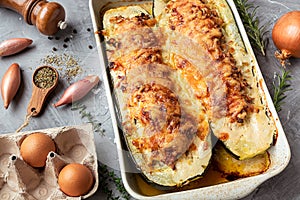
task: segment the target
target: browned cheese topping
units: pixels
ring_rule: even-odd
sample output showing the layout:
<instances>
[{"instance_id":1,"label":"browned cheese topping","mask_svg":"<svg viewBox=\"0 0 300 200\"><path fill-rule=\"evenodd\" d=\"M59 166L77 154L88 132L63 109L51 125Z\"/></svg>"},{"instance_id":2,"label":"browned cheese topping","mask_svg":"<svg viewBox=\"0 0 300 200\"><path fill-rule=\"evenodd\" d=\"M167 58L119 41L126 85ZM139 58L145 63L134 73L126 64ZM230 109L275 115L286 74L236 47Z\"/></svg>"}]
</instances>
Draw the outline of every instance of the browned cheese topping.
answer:
<instances>
[{"instance_id":1,"label":"browned cheese topping","mask_svg":"<svg viewBox=\"0 0 300 200\"><path fill-rule=\"evenodd\" d=\"M184 110L178 96L168 82L172 79L170 73L177 70L181 78L186 80L196 96L209 112L212 108L210 101L212 95L218 88L212 84L208 87L207 83L200 70L181 55L172 54L171 59L174 65L168 65L163 62L163 46L167 36L155 29L156 20L144 14L129 18L118 16L110 18L111 28L102 32L107 38L107 53L111 71L114 75L114 87L122 91L123 95L127 96L126 103L126 109L129 117L123 126L126 134L137 133L131 136L131 144L140 152L152 152L152 162L161 161L168 165L172 166L180 156L190 148L197 148L192 142L197 135L201 141L205 139L208 127L203 123L206 119L200 116L194 117ZM232 123L236 122L243 123L248 113L253 112L252 99L247 96L246 92L248 85L236 64L223 35L222 30L223 22L218 13L200 0L178 0L168 2L165 12L169 16L168 25L170 29L192 40L206 51L210 60L217 65L214 79L221 80L225 90L225 98L220 98L224 103L225 113ZM226 140L229 136L224 133L222 139Z\"/></svg>"},{"instance_id":2,"label":"browned cheese topping","mask_svg":"<svg viewBox=\"0 0 300 200\"><path fill-rule=\"evenodd\" d=\"M127 134L135 133L137 132L135 124L144 127L143 133L141 137L133 138L132 143L139 152L152 152L152 163L148 163L153 166L157 160L173 167L177 159L189 149L193 147L193 141L196 135L202 140L205 139L208 127L203 125L206 119L202 118L196 119L182 109L182 106L178 100L178 96L170 88L158 83L139 83L140 80L134 76L134 70L141 71L141 74L136 74L137 77L143 73L156 74L161 77L161 81L168 85L170 71L175 70L163 63L161 52L159 45L161 38L155 38L158 34L153 34L153 30L149 27L154 25L148 21L153 21L143 14L132 18L114 17L109 21L116 24L112 33L115 36L118 32L122 37L109 38L107 44L111 47L109 52L110 70L115 74L114 87L121 90L124 94L126 93L131 94L126 106L130 117L130 126L123 125ZM141 48L137 48L142 42ZM125 33L135 33L133 34L123 34Z\"/></svg>"},{"instance_id":3,"label":"browned cheese topping","mask_svg":"<svg viewBox=\"0 0 300 200\"><path fill-rule=\"evenodd\" d=\"M242 123L250 109L252 100L245 95L245 89L248 85L246 81L243 78L239 69L235 66L235 62L227 49L221 29L223 22L219 17L216 11L210 8L199 0L179 0L175 1L170 1L167 6L166 10L171 16L169 19L169 28L191 38L195 41L202 45L204 49L206 49L212 60L217 61L218 62L219 76L222 80L226 86L227 110L227 116L230 117L230 121Z\"/></svg>"},{"instance_id":4,"label":"browned cheese topping","mask_svg":"<svg viewBox=\"0 0 300 200\"><path fill-rule=\"evenodd\" d=\"M143 135L132 140L132 143L139 152L152 152L152 162L148 165L154 165L156 160L163 162L168 165L173 166L177 159L188 150L192 143L195 136L198 135L199 138L204 139L205 135L201 135L207 132L207 128L200 125L204 119L198 121L182 110L182 106L178 100L178 96L167 87L157 83L147 84L139 83L140 79L134 79L134 76L138 77L138 74L134 73L126 76L118 76L119 81L115 82L115 87L119 88L125 93L130 93L130 98L127 104L127 108L130 114L130 125L138 124L144 128ZM125 74L129 71L137 70L146 73L161 74L162 81L170 75L168 68L162 69L160 68L167 65L160 65L161 60L159 51L152 51L148 49L144 51L140 50L138 54L129 54L133 56L126 56L111 64L111 70L118 74ZM124 126L128 135L137 131L134 126Z\"/></svg>"},{"instance_id":5,"label":"browned cheese topping","mask_svg":"<svg viewBox=\"0 0 300 200\"><path fill-rule=\"evenodd\" d=\"M182 76L186 78L189 83L190 86L194 89L195 95L198 99L202 101L202 105L209 109L210 104L209 99L209 97L210 97L207 85L205 81L205 79L197 69L197 67L193 65L187 60L178 55L174 55L174 68L179 70L182 74Z\"/></svg>"},{"instance_id":6,"label":"browned cheese topping","mask_svg":"<svg viewBox=\"0 0 300 200\"><path fill-rule=\"evenodd\" d=\"M171 165L188 149L194 138L196 131L193 127L197 127L196 122L187 115L185 117L181 112L180 104L175 94L164 86L154 84L152 85L144 85L133 94L128 106L133 120L137 120L146 127L145 134L150 137L133 139L133 145L142 152L146 150L158 153L154 156L168 165Z\"/></svg>"},{"instance_id":7,"label":"browned cheese topping","mask_svg":"<svg viewBox=\"0 0 300 200\"><path fill-rule=\"evenodd\" d=\"M114 27L113 34L114 35L122 34L128 32L129 32L133 30L136 30L140 28L147 27L152 27L155 25L156 21L155 19L149 17L149 16L142 13L141 14L141 15L130 18L126 18L121 16L117 16L110 18L110 23L117 25ZM110 33L107 32L107 30L103 30L105 31L102 31L102 34L106 36L110 36Z\"/></svg>"}]
</instances>

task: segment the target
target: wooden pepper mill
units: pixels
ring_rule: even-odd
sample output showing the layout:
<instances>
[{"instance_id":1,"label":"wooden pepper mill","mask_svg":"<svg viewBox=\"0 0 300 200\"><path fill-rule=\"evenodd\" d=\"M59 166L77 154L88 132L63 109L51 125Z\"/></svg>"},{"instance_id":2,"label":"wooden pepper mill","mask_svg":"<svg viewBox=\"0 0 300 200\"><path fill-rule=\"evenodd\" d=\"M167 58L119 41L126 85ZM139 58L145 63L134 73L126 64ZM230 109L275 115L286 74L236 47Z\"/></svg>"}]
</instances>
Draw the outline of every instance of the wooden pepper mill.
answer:
<instances>
[{"instance_id":1,"label":"wooden pepper mill","mask_svg":"<svg viewBox=\"0 0 300 200\"><path fill-rule=\"evenodd\" d=\"M35 25L40 32L46 35L51 35L55 34L58 30L66 28L65 17L65 11L63 7L59 4L55 2L49 2L45 0L0 0L0 7L4 7L12 10L22 15L27 24Z\"/></svg>"}]
</instances>

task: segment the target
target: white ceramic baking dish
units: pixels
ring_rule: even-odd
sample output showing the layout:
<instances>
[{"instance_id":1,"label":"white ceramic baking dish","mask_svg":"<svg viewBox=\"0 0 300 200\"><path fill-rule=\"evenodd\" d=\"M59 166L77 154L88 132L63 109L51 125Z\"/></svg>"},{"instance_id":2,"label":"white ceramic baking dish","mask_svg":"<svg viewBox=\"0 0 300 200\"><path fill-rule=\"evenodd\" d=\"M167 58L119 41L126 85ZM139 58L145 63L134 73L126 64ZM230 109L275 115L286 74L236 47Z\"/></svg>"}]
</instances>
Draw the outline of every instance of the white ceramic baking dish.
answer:
<instances>
[{"instance_id":1,"label":"white ceramic baking dish","mask_svg":"<svg viewBox=\"0 0 300 200\"><path fill-rule=\"evenodd\" d=\"M180 199L180 200L187 199L210 199L214 200L219 199L238 199L244 197L250 193L263 182L281 172L287 165L290 159L290 149L285 134L283 130L269 93L256 60L246 33L233 0L227 0L234 16L242 38L248 53L253 56L258 77L261 82L271 113L275 120L278 131L278 137L276 145L270 148L268 152L270 153L271 163L270 168L264 173L259 175L210 186L195 188L187 190L175 192L167 192L162 194L154 192L146 194L142 192L141 187L152 187L145 185L142 186L136 177L136 171L131 164L131 159L126 150L120 134L122 134L118 126L117 116L110 83L108 78L107 63L105 57L105 51L103 42L100 37L99 32L102 28L102 21L101 14L110 7L114 7L131 4L137 4L145 2L140 0L129 0L125 1L115 0L90 0L89 5L99 54L101 71L103 71L103 82L106 89L106 93L110 110L116 144L118 151L119 160L122 179L126 189L131 196L137 199L147 199L151 200L156 199L173 199L171 200Z\"/></svg>"}]
</instances>

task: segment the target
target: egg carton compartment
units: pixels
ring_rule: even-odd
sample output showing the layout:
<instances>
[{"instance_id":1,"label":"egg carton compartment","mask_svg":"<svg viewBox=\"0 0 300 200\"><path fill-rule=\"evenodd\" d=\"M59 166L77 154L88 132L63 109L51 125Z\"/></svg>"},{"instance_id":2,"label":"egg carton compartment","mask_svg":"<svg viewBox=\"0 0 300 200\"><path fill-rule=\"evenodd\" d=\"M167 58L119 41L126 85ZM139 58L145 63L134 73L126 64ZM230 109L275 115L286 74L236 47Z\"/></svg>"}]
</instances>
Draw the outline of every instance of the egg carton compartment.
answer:
<instances>
[{"instance_id":1,"label":"egg carton compartment","mask_svg":"<svg viewBox=\"0 0 300 200\"><path fill-rule=\"evenodd\" d=\"M95 147L93 129L91 124L87 124L83 125L62 127L31 131L16 133L12 133L0 135L0 200L21 199L31 200L42 199L48 200L57 199L86 199L96 192L98 185L97 156ZM82 164L88 168L92 173L94 181L93 185L89 192L82 196L73 197L66 194L60 189L58 182L58 177L60 172L66 165L72 163L77 163ZM30 135L37 132L47 134L55 144L57 150L48 152L45 167L33 167L24 160L20 151L21 145L25 138Z\"/></svg>"}]
</instances>

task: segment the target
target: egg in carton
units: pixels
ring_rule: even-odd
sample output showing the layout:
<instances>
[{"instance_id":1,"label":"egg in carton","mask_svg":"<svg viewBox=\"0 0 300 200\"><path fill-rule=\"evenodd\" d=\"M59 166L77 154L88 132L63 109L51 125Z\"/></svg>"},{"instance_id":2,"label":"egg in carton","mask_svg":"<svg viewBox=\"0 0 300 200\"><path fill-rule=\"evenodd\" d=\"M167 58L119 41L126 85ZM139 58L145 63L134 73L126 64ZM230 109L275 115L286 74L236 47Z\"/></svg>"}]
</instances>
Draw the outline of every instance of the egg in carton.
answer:
<instances>
[{"instance_id":1,"label":"egg in carton","mask_svg":"<svg viewBox=\"0 0 300 200\"><path fill-rule=\"evenodd\" d=\"M84 199L89 197L95 193L98 187L97 154L96 154L92 124L84 124L86 125L71 126L32 131L17 133L0 135L0 200L21 199L31 200L42 199L48 200L57 199ZM83 165L91 171L93 178L93 184L87 193L81 196L69 196L62 191L58 183L59 174L64 167L72 163L78 163ZM37 168L32 166L23 160L21 150L21 145L25 138L30 135L37 132L46 134L48 136L54 141L56 150L48 153L45 166Z\"/></svg>"}]
</instances>

